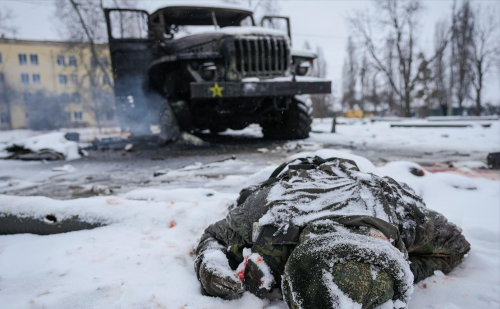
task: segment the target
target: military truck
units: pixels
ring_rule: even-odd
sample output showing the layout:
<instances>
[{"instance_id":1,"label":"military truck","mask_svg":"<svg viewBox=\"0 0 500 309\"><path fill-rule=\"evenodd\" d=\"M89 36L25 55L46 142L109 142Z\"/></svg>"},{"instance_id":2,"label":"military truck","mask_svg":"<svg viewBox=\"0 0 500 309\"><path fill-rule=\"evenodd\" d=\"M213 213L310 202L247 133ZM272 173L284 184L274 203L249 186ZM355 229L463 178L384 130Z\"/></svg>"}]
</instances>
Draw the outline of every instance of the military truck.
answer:
<instances>
[{"instance_id":1,"label":"military truck","mask_svg":"<svg viewBox=\"0 0 500 309\"><path fill-rule=\"evenodd\" d=\"M160 144L176 139L180 131L190 132L208 130L213 133L221 132L229 128L237 130L254 123L261 125L265 137L283 139L305 139L311 130L312 114L311 102L307 94L326 94L331 92L331 82L306 76L316 56L312 53L295 53L291 47L290 19L282 16L265 16L257 28L252 11L240 8L204 6L164 6L151 14L144 10L108 8L104 10L108 29L109 42L114 78L117 111L122 129L136 135L151 134L150 128L155 124L160 128ZM277 30L263 25L275 27L280 24L284 30Z\"/></svg>"}]
</instances>

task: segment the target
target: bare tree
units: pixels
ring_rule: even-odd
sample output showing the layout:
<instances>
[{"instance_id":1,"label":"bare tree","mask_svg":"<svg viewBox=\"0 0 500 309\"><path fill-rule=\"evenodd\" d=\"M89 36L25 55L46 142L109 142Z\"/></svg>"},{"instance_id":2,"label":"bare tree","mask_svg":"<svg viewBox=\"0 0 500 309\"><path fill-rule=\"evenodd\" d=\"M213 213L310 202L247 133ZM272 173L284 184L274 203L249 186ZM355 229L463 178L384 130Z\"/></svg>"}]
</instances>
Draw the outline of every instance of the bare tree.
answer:
<instances>
[{"instance_id":1,"label":"bare tree","mask_svg":"<svg viewBox=\"0 0 500 309\"><path fill-rule=\"evenodd\" d=\"M79 66L83 66L85 74L79 81L81 88L88 81L89 89L92 99L92 104L85 105L84 109L94 114L99 130L110 113L114 113L114 102L112 94L113 81L109 68L110 63L107 54L107 31L103 9L106 6L120 8L120 7L133 8L137 4L133 1L127 0L83 0L58 0L55 15L63 30L61 34L67 41L71 42L66 52L79 55ZM132 20L133 16L130 14L119 12L118 29L122 37L137 37L136 21ZM88 56L90 52L90 63L84 58Z\"/></svg>"},{"instance_id":2,"label":"bare tree","mask_svg":"<svg viewBox=\"0 0 500 309\"><path fill-rule=\"evenodd\" d=\"M326 95L318 94L316 95L311 95L311 99L313 104L313 109L314 117L321 118L329 117L328 115L332 106L333 98L331 95ZM311 69L307 75L322 78L326 78L327 74L327 70L328 64L325 58L323 50L321 47L317 46L316 51L317 58L315 59L314 64ZM307 41L305 41L304 46L304 50L312 50L311 44Z\"/></svg>"},{"instance_id":3,"label":"bare tree","mask_svg":"<svg viewBox=\"0 0 500 309\"><path fill-rule=\"evenodd\" d=\"M374 112L377 112L381 102L381 99L379 95L379 90L378 77L379 71L375 71L372 73L371 80L371 92L368 98L371 103L372 103L374 108Z\"/></svg>"},{"instance_id":4,"label":"bare tree","mask_svg":"<svg viewBox=\"0 0 500 309\"><path fill-rule=\"evenodd\" d=\"M277 0L256 0L254 1L249 1L249 5L250 7L254 12L254 16L260 20L263 16L268 15L277 15L281 12L281 8Z\"/></svg>"},{"instance_id":5,"label":"bare tree","mask_svg":"<svg viewBox=\"0 0 500 309\"><path fill-rule=\"evenodd\" d=\"M470 97L470 92L472 84L471 76L472 64L471 58L472 54L472 48L474 28L474 20L473 13L470 1L466 0L462 4L458 10L454 15L454 21L452 27L452 40L451 40L454 50L452 57L452 64L454 67L453 73L455 77L453 86L459 108L460 106L461 108L466 98Z\"/></svg>"},{"instance_id":6,"label":"bare tree","mask_svg":"<svg viewBox=\"0 0 500 309\"><path fill-rule=\"evenodd\" d=\"M356 47L353 41L351 36L348 39L346 50L346 57L344 61L343 69L342 74L342 88L343 95L342 100L342 104L352 109L356 102L356 88L358 72L357 53Z\"/></svg>"},{"instance_id":7,"label":"bare tree","mask_svg":"<svg viewBox=\"0 0 500 309\"><path fill-rule=\"evenodd\" d=\"M99 8L101 10L100 14L94 15L95 14L96 6L90 1L88 1L88 5L86 6L79 4L74 0L69 0L73 9L77 16L77 20L85 36L85 40L89 45L92 56L94 60L104 76L111 82L111 79L105 66L102 61L96 46L96 42L99 38L96 30L100 30L100 35L104 35L102 33L103 29L91 29L92 26L96 26L96 24L92 23L96 17L100 20L95 22L100 22L102 28L103 20L102 18L103 14L102 10L103 8L103 3L101 0ZM101 18L98 17L100 15Z\"/></svg>"},{"instance_id":8,"label":"bare tree","mask_svg":"<svg viewBox=\"0 0 500 309\"><path fill-rule=\"evenodd\" d=\"M434 89L434 77L429 63L426 59L424 54L420 53L418 56L419 63L418 76L418 89L415 97L422 101L421 110L422 111L421 116L428 116L429 110L433 108L433 99L435 94Z\"/></svg>"},{"instance_id":9,"label":"bare tree","mask_svg":"<svg viewBox=\"0 0 500 309\"><path fill-rule=\"evenodd\" d=\"M435 60L433 67L434 73L433 77L435 85L433 96L440 107L443 111L444 117L447 113L448 106L451 106L451 102L449 100L448 88L446 84L446 66L444 57L444 53L439 53ZM445 19L437 22L435 26L434 39L434 46L435 52L438 52L440 47L442 46L447 39L446 35L447 35L449 27Z\"/></svg>"},{"instance_id":10,"label":"bare tree","mask_svg":"<svg viewBox=\"0 0 500 309\"><path fill-rule=\"evenodd\" d=\"M474 24L471 43L472 47L471 55L472 67L470 72L471 74L471 79L475 92L475 112L478 117L481 113L482 105L482 93L484 86L484 78L489 72L490 68L494 67L496 61L499 59L498 54L500 52L499 37L499 23L497 14L498 7L491 6L484 9L479 5L474 12Z\"/></svg>"},{"instance_id":11,"label":"bare tree","mask_svg":"<svg viewBox=\"0 0 500 309\"><path fill-rule=\"evenodd\" d=\"M418 22L419 16L423 8L419 0L408 0L404 1L392 0L379 0L375 2L377 13L377 17L379 29L383 34L384 30L387 38L394 38L394 43L398 68L396 77L389 71L378 46L375 42L377 38L373 33L373 28L376 26L369 15L359 12L353 17L349 18L349 22L353 28L361 38L366 51L370 56L375 68L383 73L397 96L404 105L404 116L409 117L411 113L411 106L418 77L418 70L414 62L417 52L416 32L418 28ZM429 58L428 62L432 63L440 53L442 53L446 47L448 40L444 43L433 56Z\"/></svg>"},{"instance_id":12,"label":"bare tree","mask_svg":"<svg viewBox=\"0 0 500 309\"><path fill-rule=\"evenodd\" d=\"M15 36L17 33L18 29L13 24L15 17L11 9L1 9L0 12L0 35L1 37L8 36Z\"/></svg>"},{"instance_id":13,"label":"bare tree","mask_svg":"<svg viewBox=\"0 0 500 309\"><path fill-rule=\"evenodd\" d=\"M366 55L363 55L360 68L359 71L359 78L361 87L360 96L360 108L363 112L364 114L366 107L366 102L367 94L369 79L369 66L368 61Z\"/></svg>"},{"instance_id":14,"label":"bare tree","mask_svg":"<svg viewBox=\"0 0 500 309\"><path fill-rule=\"evenodd\" d=\"M384 76L385 83L384 90L386 101L387 101L390 114L396 113L396 115L400 113L400 108L396 102L394 90L390 83L388 76ZM386 41L386 66L387 74L394 80L394 68L395 62L394 51L395 47L394 40L391 36Z\"/></svg>"}]
</instances>

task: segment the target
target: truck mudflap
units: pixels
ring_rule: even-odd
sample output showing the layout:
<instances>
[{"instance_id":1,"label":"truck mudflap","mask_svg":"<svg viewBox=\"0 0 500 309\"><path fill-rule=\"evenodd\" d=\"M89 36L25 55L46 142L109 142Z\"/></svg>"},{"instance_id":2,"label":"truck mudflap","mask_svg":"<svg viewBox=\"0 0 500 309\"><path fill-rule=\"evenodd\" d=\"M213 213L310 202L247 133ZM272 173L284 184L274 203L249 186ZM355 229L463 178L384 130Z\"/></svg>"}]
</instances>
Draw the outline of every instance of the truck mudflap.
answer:
<instances>
[{"instance_id":1,"label":"truck mudflap","mask_svg":"<svg viewBox=\"0 0 500 309\"><path fill-rule=\"evenodd\" d=\"M302 94L331 94L331 81L259 81L257 82L194 82L190 83L191 99L231 98L252 97L267 97L290 96Z\"/></svg>"}]
</instances>

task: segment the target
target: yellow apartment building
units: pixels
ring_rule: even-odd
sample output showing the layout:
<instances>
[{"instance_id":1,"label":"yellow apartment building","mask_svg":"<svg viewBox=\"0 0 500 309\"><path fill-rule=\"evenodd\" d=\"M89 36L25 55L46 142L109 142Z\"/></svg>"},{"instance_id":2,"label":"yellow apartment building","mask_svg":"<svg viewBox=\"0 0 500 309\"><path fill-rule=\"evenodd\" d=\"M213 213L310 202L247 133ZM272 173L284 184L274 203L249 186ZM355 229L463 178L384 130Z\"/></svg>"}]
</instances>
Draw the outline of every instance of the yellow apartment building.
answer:
<instances>
[{"instance_id":1,"label":"yellow apartment building","mask_svg":"<svg viewBox=\"0 0 500 309\"><path fill-rule=\"evenodd\" d=\"M91 53L88 45L66 42L23 40L0 38L0 129L21 129L25 128L40 129L59 127L117 126L115 111L112 83L99 68ZM99 61L107 68L109 78L112 78L111 65L107 45L97 45Z\"/></svg>"}]
</instances>

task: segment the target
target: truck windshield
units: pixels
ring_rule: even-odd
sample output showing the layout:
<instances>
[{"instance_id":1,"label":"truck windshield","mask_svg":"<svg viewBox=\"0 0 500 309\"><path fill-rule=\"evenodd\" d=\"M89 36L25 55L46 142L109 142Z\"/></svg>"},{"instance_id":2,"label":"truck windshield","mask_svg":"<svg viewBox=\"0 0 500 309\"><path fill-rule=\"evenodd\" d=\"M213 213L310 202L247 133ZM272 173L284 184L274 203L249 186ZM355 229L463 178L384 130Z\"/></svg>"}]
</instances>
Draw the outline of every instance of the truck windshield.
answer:
<instances>
[{"instance_id":1,"label":"truck windshield","mask_svg":"<svg viewBox=\"0 0 500 309\"><path fill-rule=\"evenodd\" d=\"M180 26L172 25L168 26L171 35L174 39L178 39L187 36L195 34L203 33L212 32L216 31L221 28L218 23L216 18L215 21L210 25L184 25ZM249 15L247 17L231 25L231 26L246 27L253 26L252 19ZM168 29L167 32L168 34Z\"/></svg>"}]
</instances>

